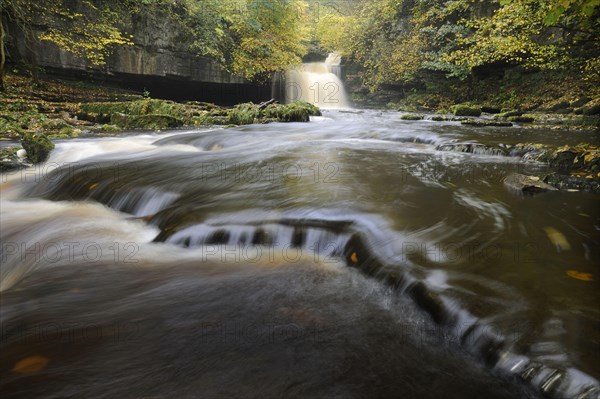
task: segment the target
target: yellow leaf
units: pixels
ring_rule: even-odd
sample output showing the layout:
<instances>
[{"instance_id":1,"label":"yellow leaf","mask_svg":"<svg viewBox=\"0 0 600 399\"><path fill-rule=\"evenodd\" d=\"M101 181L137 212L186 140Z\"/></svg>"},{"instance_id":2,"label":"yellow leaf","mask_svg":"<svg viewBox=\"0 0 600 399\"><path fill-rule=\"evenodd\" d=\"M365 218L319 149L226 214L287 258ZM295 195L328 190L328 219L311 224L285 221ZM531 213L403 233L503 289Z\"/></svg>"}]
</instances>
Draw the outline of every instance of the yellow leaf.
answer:
<instances>
[{"instance_id":1,"label":"yellow leaf","mask_svg":"<svg viewBox=\"0 0 600 399\"><path fill-rule=\"evenodd\" d=\"M49 362L48 358L41 356L32 356L25 358L16 363L12 370L14 372L24 374L33 373L38 372L46 368Z\"/></svg>"},{"instance_id":2,"label":"yellow leaf","mask_svg":"<svg viewBox=\"0 0 600 399\"><path fill-rule=\"evenodd\" d=\"M579 271L572 270L568 270L566 273L569 277L580 280L585 281L592 281L593 277L591 273L577 272Z\"/></svg>"},{"instance_id":3,"label":"yellow leaf","mask_svg":"<svg viewBox=\"0 0 600 399\"><path fill-rule=\"evenodd\" d=\"M95 184L90 185L89 190L91 190L95 188L97 185L98 187L98 183L93 183Z\"/></svg>"},{"instance_id":4,"label":"yellow leaf","mask_svg":"<svg viewBox=\"0 0 600 399\"><path fill-rule=\"evenodd\" d=\"M544 229L550 241L561 250L567 251L571 249L571 247L565 236L560 232L556 229L552 227L545 227Z\"/></svg>"},{"instance_id":5,"label":"yellow leaf","mask_svg":"<svg viewBox=\"0 0 600 399\"><path fill-rule=\"evenodd\" d=\"M350 259L353 263L357 263L358 261L358 257L356 252L353 252L351 255Z\"/></svg>"}]
</instances>

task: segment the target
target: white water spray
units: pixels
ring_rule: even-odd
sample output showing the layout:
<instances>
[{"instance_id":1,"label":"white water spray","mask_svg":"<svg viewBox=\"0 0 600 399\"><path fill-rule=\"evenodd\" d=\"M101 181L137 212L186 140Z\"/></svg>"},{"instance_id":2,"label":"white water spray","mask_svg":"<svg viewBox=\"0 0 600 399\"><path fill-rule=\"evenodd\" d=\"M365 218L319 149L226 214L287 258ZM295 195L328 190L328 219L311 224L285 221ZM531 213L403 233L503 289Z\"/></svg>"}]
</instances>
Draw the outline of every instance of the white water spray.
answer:
<instances>
[{"instance_id":1,"label":"white water spray","mask_svg":"<svg viewBox=\"0 0 600 399\"><path fill-rule=\"evenodd\" d=\"M286 90L285 99L286 103L300 100L312 103L322 108L350 108L349 102L342 82L340 78L341 72L341 57L335 53L331 53L324 62L307 63L303 64L295 69L287 72L286 77Z\"/></svg>"}]
</instances>

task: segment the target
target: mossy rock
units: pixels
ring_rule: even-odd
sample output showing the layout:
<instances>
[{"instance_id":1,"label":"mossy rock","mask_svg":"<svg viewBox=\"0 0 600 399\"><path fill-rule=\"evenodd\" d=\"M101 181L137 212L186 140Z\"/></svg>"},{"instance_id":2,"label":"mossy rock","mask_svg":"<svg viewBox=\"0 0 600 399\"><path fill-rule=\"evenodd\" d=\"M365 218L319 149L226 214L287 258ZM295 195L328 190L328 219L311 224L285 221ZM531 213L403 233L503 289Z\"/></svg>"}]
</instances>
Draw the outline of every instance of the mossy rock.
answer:
<instances>
[{"instance_id":1,"label":"mossy rock","mask_svg":"<svg viewBox=\"0 0 600 399\"><path fill-rule=\"evenodd\" d=\"M21 135L21 144L23 148L27 153L27 157L31 162L35 163L44 162L48 157L50 153L55 146L46 135L40 134L24 133L26 134Z\"/></svg>"},{"instance_id":2,"label":"mossy rock","mask_svg":"<svg viewBox=\"0 0 600 399\"><path fill-rule=\"evenodd\" d=\"M321 116L321 111L317 106L303 101L298 101L292 103L283 105L275 104L270 105L264 108L261 114L265 118L282 122L307 122L310 120L310 116Z\"/></svg>"},{"instance_id":3,"label":"mossy rock","mask_svg":"<svg viewBox=\"0 0 600 399\"><path fill-rule=\"evenodd\" d=\"M570 107L570 102L562 99L558 99L553 101L546 105L542 107L540 107L542 111L556 112L560 110L566 109Z\"/></svg>"},{"instance_id":4,"label":"mossy rock","mask_svg":"<svg viewBox=\"0 0 600 399\"><path fill-rule=\"evenodd\" d=\"M510 122L491 120L480 120L468 119L461 121L462 126L463 125L473 126L480 127L510 127L514 125Z\"/></svg>"},{"instance_id":5,"label":"mossy rock","mask_svg":"<svg viewBox=\"0 0 600 399\"><path fill-rule=\"evenodd\" d=\"M507 118L519 116L523 115L523 112L515 110L509 110L511 111L506 111L496 115L495 117L500 118Z\"/></svg>"},{"instance_id":6,"label":"mossy rock","mask_svg":"<svg viewBox=\"0 0 600 399\"><path fill-rule=\"evenodd\" d=\"M435 115L431 117L432 122L433 121L448 121L449 119L448 117L441 115Z\"/></svg>"},{"instance_id":7,"label":"mossy rock","mask_svg":"<svg viewBox=\"0 0 600 399\"><path fill-rule=\"evenodd\" d=\"M400 117L400 119L405 120L410 120L412 121L417 120L421 120L423 119L423 115L415 114L405 114Z\"/></svg>"},{"instance_id":8,"label":"mossy rock","mask_svg":"<svg viewBox=\"0 0 600 399\"><path fill-rule=\"evenodd\" d=\"M508 121L518 123L533 123L535 120L535 118L531 116L525 115L521 115L523 116L514 116L508 117Z\"/></svg>"},{"instance_id":9,"label":"mossy rock","mask_svg":"<svg viewBox=\"0 0 600 399\"><path fill-rule=\"evenodd\" d=\"M62 119L49 119L47 120L42 122L41 125L42 129L47 130L61 130L65 128L72 128L71 125Z\"/></svg>"},{"instance_id":10,"label":"mossy rock","mask_svg":"<svg viewBox=\"0 0 600 399\"><path fill-rule=\"evenodd\" d=\"M600 104L595 104L593 105L587 105L583 107L582 112L585 115L600 115Z\"/></svg>"},{"instance_id":11,"label":"mossy rock","mask_svg":"<svg viewBox=\"0 0 600 399\"><path fill-rule=\"evenodd\" d=\"M184 121L169 115L152 114L148 115L128 115L120 113L114 113L111 118L111 124L112 124L125 129L138 129L157 130L181 127L184 126Z\"/></svg>"},{"instance_id":12,"label":"mossy rock","mask_svg":"<svg viewBox=\"0 0 600 399\"><path fill-rule=\"evenodd\" d=\"M501 112L501 108L500 107L492 106L482 106L481 108L482 112L492 114L497 114Z\"/></svg>"},{"instance_id":13,"label":"mossy rock","mask_svg":"<svg viewBox=\"0 0 600 399\"><path fill-rule=\"evenodd\" d=\"M103 124L100 129L103 132L110 133L117 132L122 130L119 126L112 124Z\"/></svg>"},{"instance_id":14,"label":"mossy rock","mask_svg":"<svg viewBox=\"0 0 600 399\"><path fill-rule=\"evenodd\" d=\"M235 106L230 110L228 115L229 119L227 123L239 125L244 125L251 124L258 120L260 116L260 110L257 104L250 103L243 103Z\"/></svg>"},{"instance_id":15,"label":"mossy rock","mask_svg":"<svg viewBox=\"0 0 600 399\"><path fill-rule=\"evenodd\" d=\"M120 113L125 114L129 113L129 102L98 102L94 103L86 103L81 105L80 109L84 114L101 115L111 115L115 113Z\"/></svg>"},{"instance_id":16,"label":"mossy rock","mask_svg":"<svg viewBox=\"0 0 600 399\"><path fill-rule=\"evenodd\" d=\"M481 116L482 112L482 109L478 106L466 105L462 104L464 105L455 105L453 108L453 112L455 116L472 116L476 117Z\"/></svg>"},{"instance_id":17,"label":"mossy rock","mask_svg":"<svg viewBox=\"0 0 600 399\"><path fill-rule=\"evenodd\" d=\"M576 108L580 108L591 100L589 97L583 96L584 97L580 97L575 100L570 102L570 107Z\"/></svg>"},{"instance_id":18,"label":"mossy rock","mask_svg":"<svg viewBox=\"0 0 600 399\"><path fill-rule=\"evenodd\" d=\"M17 156L17 151L22 147L6 147L4 148L0 148L0 172L6 172L10 171L24 168L30 166Z\"/></svg>"}]
</instances>

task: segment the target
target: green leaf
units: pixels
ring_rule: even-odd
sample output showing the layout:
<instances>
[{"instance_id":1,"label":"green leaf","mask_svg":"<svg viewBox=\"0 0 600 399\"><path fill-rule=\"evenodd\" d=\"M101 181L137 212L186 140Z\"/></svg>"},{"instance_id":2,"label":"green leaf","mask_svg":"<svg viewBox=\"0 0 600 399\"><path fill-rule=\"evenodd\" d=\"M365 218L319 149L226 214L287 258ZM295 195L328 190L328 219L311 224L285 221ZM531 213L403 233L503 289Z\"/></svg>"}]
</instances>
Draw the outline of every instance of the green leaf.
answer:
<instances>
[{"instance_id":1,"label":"green leaf","mask_svg":"<svg viewBox=\"0 0 600 399\"><path fill-rule=\"evenodd\" d=\"M596 7L600 6L600 0L588 0L582 4L582 6L581 10L584 15L588 17L592 16Z\"/></svg>"},{"instance_id":2,"label":"green leaf","mask_svg":"<svg viewBox=\"0 0 600 399\"><path fill-rule=\"evenodd\" d=\"M544 25L549 26L555 24L561 16L565 11L565 8L562 6L557 6L550 10L544 19Z\"/></svg>"}]
</instances>

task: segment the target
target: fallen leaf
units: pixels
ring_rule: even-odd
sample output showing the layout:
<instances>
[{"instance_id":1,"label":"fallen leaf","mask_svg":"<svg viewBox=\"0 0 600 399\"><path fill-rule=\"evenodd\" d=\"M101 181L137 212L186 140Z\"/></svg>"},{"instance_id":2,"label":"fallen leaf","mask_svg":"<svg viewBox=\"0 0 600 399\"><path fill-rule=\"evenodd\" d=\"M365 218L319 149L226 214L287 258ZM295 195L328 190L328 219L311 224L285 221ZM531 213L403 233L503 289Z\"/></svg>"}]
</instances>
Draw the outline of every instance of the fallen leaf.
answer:
<instances>
[{"instance_id":1,"label":"fallen leaf","mask_svg":"<svg viewBox=\"0 0 600 399\"><path fill-rule=\"evenodd\" d=\"M567 251L571 249L571 247L565 236L560 232L556 229L552 227L545 227L544 229L550 241L561 250Z\"/></svg>"},{"instance_id":2,"label":"fallen leaf","mask_svg":"<svg viewBox=\"0 0 600 399\"><path fill-rule=\"evenodd\" d=\"M48 358L41 356L32 356L25 358L16 363L12 370L12 371L17 373L26 374L38 372L46 368L49 362Z\"/></svg>"},{"instance_id":3,"label":"fallen leaf","mask_svg":"<svg viewBox=\"0 0 600 399\"><path fill-rule=\"evenodd\" d=\"M90 185L89 190L91 190L95 188L97 185L98 187L98 183L93 183L95 184Z\"/></svg>"},{"instance_id":4,"label":"fallen leaf","mask_svg":"<svg viewBox=\"0 0 600 399\"><path fill-rule=\"evenodd\" d=\"M572 277L572 278L584 281L592 281L593 277L591 273L580 272L573 270L569 270L566 272L567 276Z\"/></svg>"},{"instance_id":5,"label":"fallen leaf","mask_svg":"<svg viewBox=\"0 0 600 399\"><path fill-rule=\"evenodd\" d=\"M357 263L358 261L358 257L356 252L353 252L351 255L350 259L353 263Z\"/></svg>"}]
</instances>

